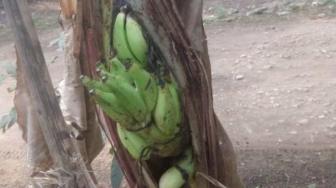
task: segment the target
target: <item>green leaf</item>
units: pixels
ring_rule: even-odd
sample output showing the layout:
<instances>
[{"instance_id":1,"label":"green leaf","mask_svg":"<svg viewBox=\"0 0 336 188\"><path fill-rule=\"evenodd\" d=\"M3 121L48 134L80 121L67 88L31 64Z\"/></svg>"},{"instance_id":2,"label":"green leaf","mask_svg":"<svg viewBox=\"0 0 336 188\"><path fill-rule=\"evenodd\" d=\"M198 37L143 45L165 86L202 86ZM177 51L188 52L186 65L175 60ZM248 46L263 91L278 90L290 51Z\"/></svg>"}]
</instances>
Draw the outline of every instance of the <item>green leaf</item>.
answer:
<instances>
[{"instance_id":1,"label":"green leaf","mask_svg":"<svg viewBox=\"0 0 336 188\"><path fill-rule=\"evenodd\" d=\"M7 114L5 115L3 115L0 120L0 129L4 130L2 131L4 132L6 128L9 121L9 118Z\"/></svg>"},{"instance_id":2,"label":"green leaf","mask_svg":"<svg viewBox=\"0 0 336 188\"><path fill-rule=\"evenodd\" d=\"M0 86L6 78L6 76L2 74L0 74Z\"/></svg>"},{"instance_id":3,"label":"green leaf","mask_svg":"<svg viewBox=\"0 0 336 188\"><path fill-rule=\"evenodd\" d=\"M308 188L316 188L316 184L315 183L313 184L308 185Z\"/></svg>"},{"instance_id":4,"label":"green leaf","mask_svg":"<svg viewBox=\"0 0 336 188\"><path fill-rule=\"evenodd\" d=\"M16 67L13 63L7 62L1 62L2 66L2 68L4 68L7 74L11 76L12 77L16 78Z\"/></svg>"},{"instance_id":5,"label":"green leaf","mask_svg":"<svg viewBox=\"0 0 336 188\"><path fill-rule=\"evenodd\" d=\"M17 113L14 107L13 107L9 113L2 116L0 120L0 130L1 128L3 132L4 132L14 125L16 123L17 119Z\"/></svg>"},{"instance_id":6,"label":"green leaf","mask_svg":"<svg viewBox=\"0 0 336 188\"><path fill-rule=\"evenodd\" d=\"M123 173L119 165L117 159L116 161L116 157L113 157L111 168L111 178L112 188L119 188L121 187L121 183L123 178Z\"/></svg>"},{"instance_id":7,"label":"green leaf","mask_svg":"<svg viewBox=\"0 0 336 188\"><path fill-rule=\"evenodd\" d=\"M65 36L64 32L61 32L59 36L55 39L51 41L50 42L48 46L49 47L55 46L57 47L57 51L63 51L63 50L65 46Z\"/></svg>"}]
</instances>

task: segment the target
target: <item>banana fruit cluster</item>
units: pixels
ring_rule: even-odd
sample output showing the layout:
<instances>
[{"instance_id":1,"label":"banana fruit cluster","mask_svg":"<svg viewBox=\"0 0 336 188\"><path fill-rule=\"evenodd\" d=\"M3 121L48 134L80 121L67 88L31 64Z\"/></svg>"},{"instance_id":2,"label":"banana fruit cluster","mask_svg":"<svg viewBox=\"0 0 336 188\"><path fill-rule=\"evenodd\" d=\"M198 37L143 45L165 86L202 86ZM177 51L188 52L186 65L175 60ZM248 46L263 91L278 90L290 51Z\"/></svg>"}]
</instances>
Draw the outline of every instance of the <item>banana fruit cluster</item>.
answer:
<instances>
[{"instance_id":1,"label":"banana fruit cluster","mask_svg":"<svg viewBox=\"0 0 336 188\"><path fill-rule=\"evenodd\" d=\"M149 45L142 31L141 27L131 14L121 11L116 17L113 29L111 36L104 34L104 50L109 51L112 47L108 46L108 41L113 41L113 47L116 53L115 57L110 57L110 53L106 55L104 62L97 65L97 71L100 77L96 81L85 76L81 77L82 82L89 91L95 101L102 110L112 119L117 122L117 130L120 141L134 159L139 160L149 160L153 154L163 157L171 157L180 156L180 160L163 174L160 180L160 188L175 188L182 187L186 182L190 181L186 176L191 177L194 172L195 163L193 158L191 149L183 150L183 137L181 125L182 117L182 113L179 90L174 78L170 73L166 73L163 78L151 72L148 67L148 57Z\"/></svg>"}]
</instances>

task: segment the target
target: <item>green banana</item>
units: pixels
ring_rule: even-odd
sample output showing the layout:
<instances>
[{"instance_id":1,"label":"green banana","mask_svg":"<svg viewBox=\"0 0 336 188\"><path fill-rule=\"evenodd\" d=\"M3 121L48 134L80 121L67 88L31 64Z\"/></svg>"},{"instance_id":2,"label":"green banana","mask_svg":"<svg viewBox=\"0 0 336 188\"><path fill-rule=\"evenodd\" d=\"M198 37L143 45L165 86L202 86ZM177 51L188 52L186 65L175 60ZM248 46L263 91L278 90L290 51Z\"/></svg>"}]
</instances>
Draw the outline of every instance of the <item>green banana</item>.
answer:
<instances>
[{"instance_id":1,"label":"green banana","mask_svg":"<svg viewBox=\"0 0 336 188\"><path fill-rule=\"evenodd\" d=\"M132 128L137 123L134 118L132 118L124 108L119 104L119 100L117 99L113 93L110 93L102 91L98 89L95 89L93 93L94 98L96 102L106 114L110 117L115 121L127 128Z\"/></svg>"},{"instance_id":2,"label":"green banana","mask_svg":"<svg viewBox=\"0 0 336 188\"><path fill-rule=\"evenodd\" d=\"M119 125L117 125L117 132L121 142L123 145L127 150L132 157L137 160L147 160L149 159L151 154L150 143L141 137L136 133L134 132L128 131L121 126Z\"/></svg>"},{"instance_id":3,"label":"green banana","mask_svg":"<svg viewBox=\"0 0 336 188\"><path fill-rule=\"evenodd\" d=\"M153 143L165 143L169 141L174 136L168 135L164 133L159 129L157 127L154 123L150 123L152 124L147 128L141 131L139 131L139 134L141 134L141 136L145 137Z\"/></svg>"},{"instance_id":4,"label":"green banana","mask_svg":"<svg viewBox=\"0 0 336 188\"><path fill-rule=\"evenodd\" d=\"M115 71L108 72L105 70L101 70L101 75L105 76L105 79L109 78L122 80L129 83L131 85L139 92L145 103L148 111L151 112L154 108L156 104L157 97L158 91L158 87L154 78L151 74L142 68L137 64L133 63L127 72L126 71L125 69L120 69L119 67L113 68L111 69Z\"/></svg>"},{"instance_id":5,"label":"green banana","mask_svg":"<svg viewBox=\"0 0 336 188\"><path fill-rule=\"evenodd\" d=\"M121 61L130 60L136 61L136 59L133 55L129 48L125 31L126 23L126 15L125 13L121 11L116 17L116 18L113 30L113 46L115 49L117 53L117 56Z\"/></svg>"},{"instance_id":6,"label":"green banana","mask_svg":"<svg viewBox=\"0 0 336 188\"><path fill-rule=\"evenodd\" d=\"M144 37L141 26L138 24L136 20L134 20L130 14L128 14L126 20L126 36L127 40L130 50L137 60L144 66L146 65L147 61L148 49L148 45L146 40Z\"/></svg>"},{"instance_id":7,"label":"green banana","mask_svg":"<svg viewBox=\"0 0 336 188\"><path fill-rule=\"evenodd\" d=\"M131 15L127 15L122 11L117 15L116 19L113 32L113 46L117 52L117 56L120 60L125 61L129 60L135 62L140 63L142 67L145 67L147 63L148 45L146 40L143 35L141 27L134 19Z\"/></svg>"},{"instance_id":8,"label":"green banana","mask_svg":"<svg viewBox=\"0 0 336 188\"><path fill-rule=\"evenodd\" d=\"M109 67L108 72L109 72L113 73L122 71L126 71L126 68L122 62L117 58L115 58L108 60L107 63L106 62L108 69Z\"/></svg>"},{"instance_id":9,"label":"green banana","mask_svg":"<svg viewBox=\"0 0 336 188\"><path fill-rule=\"evenodd\" d=\"M81 76L82 83L91 91L96 102L102 109L105 113L106 113L115 121L128 128L134 128L138 123L133 117L124 107L125 106L121 104L121 100L117 98L110 88L105 84L101 82L89 79L88 77L84 76L82 78Z\"/></svg>"},{"instance_id":10,"label":"green banana","mask_svg":"<svg viewBox=\"0 0 336 188\"><path fill-rule=\"evenodd\" d=\"M86 76L81 76L80 78L82 83L83 83L84 86L88 88L88 90L93 90L98 89L105 92L109 92L111 91L106 85L101 82L94 80L91 79Z\"/></svg>"},{"instance_id":11,"label":"green banana","mask_svg":"<svg viewBox=\"0 0 336 188\"><path fill-rule=\"evenodd\" d=\"M106 84L106 81L109 80L116 80L116 79L123 82L127 83L135 88L134 83L134 81L129 74L125 71L114 71L108 72L104 70L101 71L101 76L104 83Z\"/></svg>"},{"instance_id":12,"label":"green banana","mask_svg":"<svg viewBox=\"0 0 336 188\"><path fill-rule=\"evenodd\" d=\"M159 188L180 188L186 183L191 180L195 170L195 160L191 149L187 149L183 154L182 158L178 161L176 165L168 169L161 177L159 183Z\"/></svg>"},{"instance_id":13,"label":"green banana","mask_svg":"<svg viewBox=\"0 0 336 188\"><path fill-rule=\"evenodd\" d=\"M168 135L175 135L180 130L180 126L179 125L181 121L181 113L179 100L173 91L176 90L172 84L168 83L167 82L163 88L159 88L159 92L156 106L154 110L154 120L157 127L163 132Z\"/></svg>"},{"instance_id":14,"label":"green banana","mask_svg":"<svg viewBox=\"0 0 336 188\"><path fill-rule=\"evenodd\" d=\"M118 99L115 95L114 93L109 92L105 92L98 89L95 89L93 95L96 96L97 102L100 106L101 105L105 104L112 107L114 111L118 112L119 113L127 115L127 113L125 109L120 105L120 101Z\"/></svg>"},{"instance_id":15,"label":"green banana","mask_svg":"<svg viewBox=\"0 0 336 188\"><path fill-rule=\"evenodd\" d=\"M158 93L158 86L155 79L154 78L151 74L137 64L132 64L128 72L134 81L135 84L138 90L141 94L146 104L148 111L150 111L151 112L154 108L156 104Z\"/></svg>"},{"instance_id":16,"label":"green banana","mask_svg":"<svg viewBox=\"0 0 336 188\"><path fill-rule=\"evenodd\" d=\"M145 103L137 89L133 87L130 83L124 80L123 78L117 75L113 78L109 78L109 77L105 80L105 84L109 87L116 96L120 102L123 107L128 111L131 116L144 126L148 125L147 124L150 120L150 112L148 111Z\"/></svg>"}]
</instances>

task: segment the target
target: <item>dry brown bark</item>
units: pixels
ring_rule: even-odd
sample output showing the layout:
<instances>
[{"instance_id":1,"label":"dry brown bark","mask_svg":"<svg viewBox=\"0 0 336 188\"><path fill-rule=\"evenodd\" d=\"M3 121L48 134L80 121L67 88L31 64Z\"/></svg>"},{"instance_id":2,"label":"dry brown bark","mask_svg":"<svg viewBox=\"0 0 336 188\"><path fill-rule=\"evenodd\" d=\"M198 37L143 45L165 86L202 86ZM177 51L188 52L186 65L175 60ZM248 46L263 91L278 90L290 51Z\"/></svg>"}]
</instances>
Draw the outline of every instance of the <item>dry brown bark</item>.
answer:
<instances>
[{"instance_id":1,"label":"dry brown bark","mask_svg":"<svg viewBox=\"0 0 336 188\"><path fill-rule=\"evenodd\" d=\"M61 173L61 182L66 187L75 187L84 185L87 187L95 187L94 183L91 178L89 173L83 160L79 155L79 149L73 141L67 131L62 113L57 101L57 99L45 61L37 35L33 25L33 21L29 12L27 3L26 1L12 0L4 0L5 9L10 25L13 30L17 52L20 57L21 66L26 86L29 96L31 106L36 113L40 128L42 131L52 159L54 164Z\"/></svg>"},{"instance_id":2,"label":"dry brown bark","mask_svg":"<svg viewBox=\"0 0 336 188\"><path fill-rule=\"evenodd\" d=\"M74 137L76 137L75 141L88 170L92 171L90 164L92 160L96 157L101 150L103 146L101 134L94 111L93 105L84 94L84 89L79 80L81 73L81 69L78 61L73 54L73 44L72 15L64 16L63 23L66 41L65 48L65 62L66 66L64 79L60 87L61 110L67 127ZM29 87L27 77L24 73L23 65L19 55L23 55L18 53L17 68L17 87L14 102L18 117L18 124L21 128L23 132L23 137L27 143L27 151L30 180L29 183L36 187L56 187L61 184L66 184L63 179L65 175L63 170L56 170L60 167L55 166L49 150L54 150L49 148L43 134L43 130L40 128L41 124L38 117L37 109L35 109L32 101L34 100L29 93ZM27 26L30 32L34 33L34 28L26 21ZM26 17L29 17L29 12L24 12ZM64 138L67 133L62 132ZM27 62L33 64L34 62ZM48 126L44 124L41 126ZM91 174L93 179L93 174Z\"/></svg>"}]
</instances>

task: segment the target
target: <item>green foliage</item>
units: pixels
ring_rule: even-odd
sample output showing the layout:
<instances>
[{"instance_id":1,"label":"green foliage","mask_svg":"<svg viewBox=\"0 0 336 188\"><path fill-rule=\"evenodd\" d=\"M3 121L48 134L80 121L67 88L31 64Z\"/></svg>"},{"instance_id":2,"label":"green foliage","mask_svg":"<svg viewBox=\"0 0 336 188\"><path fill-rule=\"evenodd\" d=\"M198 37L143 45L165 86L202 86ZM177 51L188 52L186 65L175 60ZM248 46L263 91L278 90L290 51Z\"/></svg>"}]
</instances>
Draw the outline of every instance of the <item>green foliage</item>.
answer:
<instances>
[{"instance_id":1,"label":"green foliage","mask_svg":"<svg viewBox=\"0 0 336 188\"><path fill-rule=\"evenodd\" d=\"M33 22L37 30L47 30L55 28L57 28L59 24L58 23L58 19L59 13L58 11L54 11L50 10L48 11L43 12L41 11L34 11L32 14L32 16Z\"/></svg>"},{"instance_id":2,"label":"green foliage","mask_svg":"<svg viewBox=\"0 0 336 188\"><path fill-rule=\"evenodd\" d=\"M16 67L15 65L11 63L6 63L8 64L4 64L4 68L5 68L7 74L12 77L15 78L16 78Z\"/></svg>"},{"instance_id":3,"label":"green foliage","mask_svg":"<svg viewBox=\"0 0 336 188\"><path fill-rule=\"evenodd\" d=\"M59 36L53 40L49 42L48 48L49 47L55 46L57 47L57 51L63 51L63 50L65 46L65 33L63 32L61 32Z\"/></svg>"},{"instance_id":4,"label":"green foliage","mask_svg":"<svg viewBox=\"0 0 336 188\"><path fill-rule=\"evenodd\" d=\"M316 184L311 184L307 186L309 187L307 188L316 188Z\"/></svg>"},{"instance_id":5,"label":"green foliage","mask_svg":"<svg viewBox=\"0 0 336 188\"><path fill-rule=\"evenodd\" d=\"M15 79L16 79L16 68L15 64L7 61L0 61L0 65L1 69L2 69L7 73L5 74L0 74L0 87L8 76L9 76ZM9 93L15 91L16 87L17 86L12 86L8 88L7 89L7 90Z\"/></svg>"},{"instance_id":6,"label":"green foliage","mask_svg":"<svg viewBox=\"0 0 336 188\"><path fill-rule=\"evenodd\" d=\"M3 74L0 74L0 86L6 78L7 77Z\"/></svg>"},{"instance_id":7,"label":"green foliage","mask_svg":"<svg viewBox=\"0 0 336 188\"><path fill-rule=\"evenodd\" d=\"M322 0L322 5L331 4L335 4L336 2L336 0L324 0L323 2Z\"/></svg>"},{"instance_id":8,"label":"green foliage","mask_svg":"<svg viewBox=\"0 0 336 188\"><path fill-rule=\"evenodd\" d=\"M15 64L7 61L0 61L1 68L5 70L6 73L10 76L14 78L16 78L16 68Z\"/></svg>"},{"instance_id":9,"label":"green foliage","mask_svg":"<svg viewBox=\"0 0 336 188\"><path fill-rule=\"evenodd\" d=\"M215 16L216 14L217 19L222 19L226 17L227 15L228 17L228 11L225 7L221 6L217 7L215 7L214 10Z\"/></svg>"},{"instance_id":10,"label":"green foliage","mask_svg":"<svg viewBox=\"0 0 336 188\"><path fill-rule=\"evenodd\" d=\"M113 157L113 159L111 169L111 176L112 188L119 188L121 187L122 177L123 179L123 174L122 170L119 165L117 159L116 161L116 157Z\"/></svg>"},{"instance_id":11,"label":"green foliage","mask_svg":"<svg viewBox=\"0 0 336 188\"><path fill-rule=\"evenodd\" d=\"M13 107L9 113L2 116L0 120L0 130L1 128L3 132L4 132L14 125L16 123L17 119L17 113L15 108Z\"/></svg>"}]
</instances>

